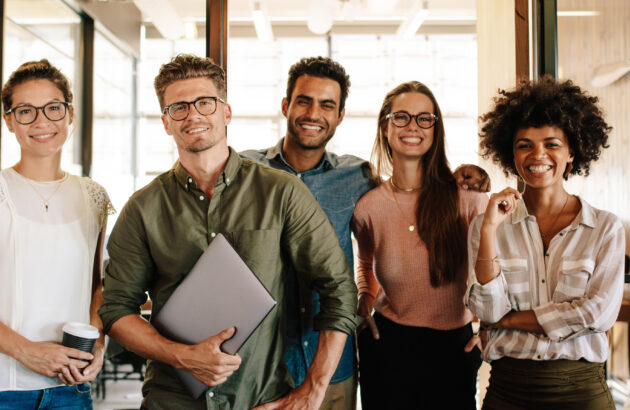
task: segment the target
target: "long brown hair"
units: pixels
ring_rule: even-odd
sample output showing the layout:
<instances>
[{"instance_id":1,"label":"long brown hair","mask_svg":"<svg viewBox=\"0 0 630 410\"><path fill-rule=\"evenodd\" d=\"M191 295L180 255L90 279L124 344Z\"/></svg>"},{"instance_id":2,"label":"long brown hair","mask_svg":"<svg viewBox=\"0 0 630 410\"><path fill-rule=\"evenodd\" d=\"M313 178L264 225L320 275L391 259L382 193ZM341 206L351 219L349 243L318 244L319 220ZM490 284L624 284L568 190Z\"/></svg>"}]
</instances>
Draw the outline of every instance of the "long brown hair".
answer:
<instances>
[{"instance_id":1,"label":"long brown hair","mask_svg":"<svg viewBox=\"0 0 630 410\"><path fill-rule=\"evenodd\" d=\"M392 152L383 131L387 125L387 116L391 111L393 101L399 94L415 92L425 95L432 101L437 119L434 129L433 144L420 160L423 171L423 179L417 206L417 216L418 234L427 247L429 259L430 282L433 287L451 283L457 280L458 269L466 258L466 234L464 226L459 214L458 188L446 158L443 120L439 106L433 94L427 86L417 81L411 81L399 85L386 95L379 113L376 139L371 156L379 182L383 182L383 176L392 174L393 167Z\"/></svg>"}]
</instances>

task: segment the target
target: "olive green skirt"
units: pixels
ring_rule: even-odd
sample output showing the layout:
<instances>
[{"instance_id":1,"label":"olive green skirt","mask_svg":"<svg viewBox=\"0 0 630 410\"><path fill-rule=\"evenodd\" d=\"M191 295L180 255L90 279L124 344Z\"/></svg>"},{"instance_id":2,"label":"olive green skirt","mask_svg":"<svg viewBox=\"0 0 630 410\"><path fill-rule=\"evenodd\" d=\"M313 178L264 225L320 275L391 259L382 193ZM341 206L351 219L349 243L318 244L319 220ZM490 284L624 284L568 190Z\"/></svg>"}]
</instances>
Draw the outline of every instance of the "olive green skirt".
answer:
<instances>
[{"instance_id":1,"label":"olive green skirt","mask_svg":"<svg viewBox=\"0 0 630 410\"><path fill-rule=\"evenodd\" d=\"M575 361L569 360L538 361L505 357L492 362L489 385L483 404L482 410L566 409L593 410L615 410L615 406L606 382L603 363L593 363L581 360Z\"/></svg>"}]
</instances>

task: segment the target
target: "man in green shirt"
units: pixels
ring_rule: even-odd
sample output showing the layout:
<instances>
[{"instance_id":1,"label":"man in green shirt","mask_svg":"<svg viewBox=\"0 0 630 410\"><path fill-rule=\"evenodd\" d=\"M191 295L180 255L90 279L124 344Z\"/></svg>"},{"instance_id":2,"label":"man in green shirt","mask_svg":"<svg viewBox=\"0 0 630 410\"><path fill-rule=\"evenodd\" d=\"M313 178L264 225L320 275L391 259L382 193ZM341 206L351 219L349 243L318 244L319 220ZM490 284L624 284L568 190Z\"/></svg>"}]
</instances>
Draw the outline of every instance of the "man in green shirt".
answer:
<instances>
[{"instance_id":1,"label":"man in green shirt","mask_svg":"<svg viewBox=\"0 0 630 410\"><path fill-rule=\"evenodd\" d=\"M249 409L259 405L261 409L318 409L341 354L346 338L356 327L356 288L344 253L338 243L334 229L306 186L293 176L241 158L227 145L225 131L231 119L231 109L226 100L224 71L210 60L189 55L180 55L163 65L154 83L163 113L162 119L166 132L174 137L180 158L176 166L133 195L122 211L110 237L108 247L110 262L106 270L103 305L99 311L107 333L130 350L150 359L143 389L143 407L150 409ZM220 344L234 334L234 328L228 329L195 345L187 346L164 338L138 314L148 292L156 314L218 232L224 234L240 255L279 303L234 357L220 351ZM292 390L289 372L282 362L285 336L285 282L289 266L320 295L321 311L314 323L320 334L317 351L304 383ZM173 371L173 367L186 370L211 387L197 401L191 398Z\"/></svg>"}]
</instances>

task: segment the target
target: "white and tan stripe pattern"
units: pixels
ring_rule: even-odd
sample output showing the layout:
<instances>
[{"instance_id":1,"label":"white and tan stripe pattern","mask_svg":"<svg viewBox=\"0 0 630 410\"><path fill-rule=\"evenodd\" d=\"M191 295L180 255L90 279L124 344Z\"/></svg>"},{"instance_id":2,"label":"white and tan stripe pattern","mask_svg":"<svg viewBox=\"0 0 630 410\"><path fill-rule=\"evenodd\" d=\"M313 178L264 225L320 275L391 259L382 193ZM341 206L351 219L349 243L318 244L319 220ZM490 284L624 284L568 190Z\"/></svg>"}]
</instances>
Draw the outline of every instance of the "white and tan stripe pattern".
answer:
<instances>
[{"instance_id":1,"label":"white and tan stripe pattern","mask_svg":"<svg viewBox=\"0 0 630 410\"><path fill-rule=\"evenodd\" d=\"M491 330L483 355L485 360L495 360L505 356L534 360L577 359L583 358L592 362L604 362L608 356L608 343L605 332L613 325L617 317L623 293L623 271L625 244L624 231L620 220L614 214L596 209L580 199L583 208L573 222L553 237L545 254L535 217L528 214L524 203L520 200L516 212L508 217L497 230L496 243L501 273L494 279L483 286L475 281L474 269L483 215L478 216L470 226L468 244L469 248L470 286L464 301L471 311L484 322L495 323L510 311L533 310L546 334L542 335L517 330L501 329Z\"/></svg>"}]
</instances>

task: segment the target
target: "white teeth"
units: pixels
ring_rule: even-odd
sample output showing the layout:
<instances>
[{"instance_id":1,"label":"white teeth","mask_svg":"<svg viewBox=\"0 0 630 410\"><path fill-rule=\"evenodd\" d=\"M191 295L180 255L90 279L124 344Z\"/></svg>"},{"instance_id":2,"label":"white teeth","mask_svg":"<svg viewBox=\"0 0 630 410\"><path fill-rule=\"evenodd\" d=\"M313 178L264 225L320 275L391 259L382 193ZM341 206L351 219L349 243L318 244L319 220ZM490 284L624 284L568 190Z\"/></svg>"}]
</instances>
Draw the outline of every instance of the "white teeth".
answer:
<instances>
[{"instance_id":1,"label":"white teeth","mask_svg":"<svg viewBox=\"0 0 630 410\"><path fill-rule=\"evenodd\" d=\"M322 127L316 126L307 125L303 124L302 127L308 130L315 130L317 131L322 129Z\"/></svg>"},{"instance_id":2,"label":"white teeth","mask_svg":"<svg viewBox=\"0 0 630 410\"><path fill-rule=\"evenodd\" d=\"M537 173L541 173L551 169L551 166L547 165L533 165L535 166L530 166L528 167L531 172Z\"/></svg>"},{"instance_id":3,"label":"white teeth","mask_svg":"<svg viewBox=\"0 0 630 410\"><path fill-rule=\"evenodd\" d=\"M43 135L32 136L32 138L37 139L42 139L49 138L55 135L53 134L55 133L52 133Z\"/></svg>"},{"instance_id":4,"label":"white teeth","mask_svg":"<svg viewBox=\"0 0 630 410\"><path fill-rule=\"evenodd\" d=\"M194 128L196 129L192 129L187 131L186 132L190 134L191 133L195 133L204 131L208 128Z\"/></svg>"},{"instance_id":5,"label":"white teeth","mask_svg":"<svg viewBox=\"0 0 630 410\"><path fill-rule=\"evenodd\" d=\"M404 138L400 138L405 142L412 143L419 143L423 140L421 138L413 137L408 137Z\"/></svg>"}]
</instances>

